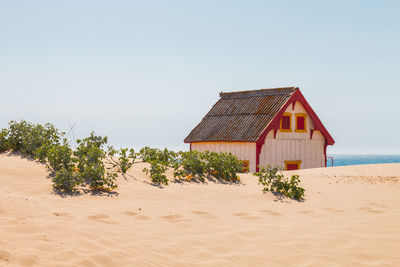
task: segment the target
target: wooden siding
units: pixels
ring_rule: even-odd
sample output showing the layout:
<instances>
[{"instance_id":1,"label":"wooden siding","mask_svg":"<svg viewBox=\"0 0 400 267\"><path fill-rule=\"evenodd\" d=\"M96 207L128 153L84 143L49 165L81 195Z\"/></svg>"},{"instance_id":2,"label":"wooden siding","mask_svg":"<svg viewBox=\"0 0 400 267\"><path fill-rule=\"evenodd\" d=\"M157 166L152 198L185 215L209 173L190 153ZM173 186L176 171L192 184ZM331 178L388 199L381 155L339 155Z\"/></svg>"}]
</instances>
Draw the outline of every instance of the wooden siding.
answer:
<instances>
[{"instance_id":1,"label":"wooden siding","mask_svg":"<svg viewBox=\"0 0 400 267\"><path fill-rule=\"evenodd\" d=\"M325 138L320 131L314 131L312 140L310 137L310 130L314 128L314 124L308 115L306 118L306 132L295 132L295 113L307 113L303 106L298 102L296 102L294 111L291 104L284 112L292 113L291 119L293 128L291 132L284 132L278 131L275 138L272 130L267 136L264 144L261 149L260 158L260 164L261 166L269 164L275 166L284 167L287 160L301 160L302 162L300 167L301 169L310 168L324 167L325 165L324 148Z\"/></svg>"},{"instance_id":2,"label":"wooden siding","mask_svg":"<svg viewBox=\"0 0 400 267\"><path fill-rule=\"evenodd\" d=\"M237 157L242 160L249 160L249 166L250 172L254 172L256 169L256 165L255 161L256 155L256 144L249 142L196 142L192 144L191 149L202 152L206 151L221 152L230 152Z\"/></svg>"}]
</instances>

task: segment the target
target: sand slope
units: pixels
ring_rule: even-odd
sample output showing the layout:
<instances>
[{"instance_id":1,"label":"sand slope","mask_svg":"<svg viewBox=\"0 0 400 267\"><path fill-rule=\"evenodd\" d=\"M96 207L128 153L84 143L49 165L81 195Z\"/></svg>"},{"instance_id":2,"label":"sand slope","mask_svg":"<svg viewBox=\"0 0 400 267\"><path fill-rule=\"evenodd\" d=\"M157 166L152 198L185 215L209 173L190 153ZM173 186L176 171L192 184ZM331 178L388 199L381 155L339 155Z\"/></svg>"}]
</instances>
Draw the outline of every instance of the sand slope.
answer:
<instances>
[{"instance_id":1,"label":"sand slope","mask_svg":"<svg viewBox=\"0 0 400 267\"><path fill-rule=\"evenodd\" d=\"M208 184L171 183L168 187L161 189L148 184L149 179L141 171L143 164L136 165L129 173L126 180L120 177L118 193L103 196L87 194L71 197L54 194L44 166L20 157L1 154L0 159L0 265L78 266L163 266L167 265L194 266L214 265L219 266L349 266L363 265L375 266L400 266L400 164L388 164L306 170L299 171L303 185L306 189L306 200L302 202L279 198L269 193L263 194L254 175L241 175L242 185L228 185L209 182Z\"/></svg>"}]
</instances>

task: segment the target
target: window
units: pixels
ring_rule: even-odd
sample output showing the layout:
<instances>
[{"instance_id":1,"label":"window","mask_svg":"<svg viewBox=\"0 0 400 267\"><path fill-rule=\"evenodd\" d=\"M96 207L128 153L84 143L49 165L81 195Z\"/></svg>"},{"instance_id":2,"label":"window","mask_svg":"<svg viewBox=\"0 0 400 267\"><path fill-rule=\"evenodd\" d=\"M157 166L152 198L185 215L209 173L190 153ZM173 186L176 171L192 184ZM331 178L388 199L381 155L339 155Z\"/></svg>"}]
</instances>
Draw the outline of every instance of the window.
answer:
<instances>
[{"instance_id":1,"label":"window","mask_svg":"<svg viewBox=\"0 0 400 267\"><path fill-rule=\"evenodd\" d=\"M247 160L243 160L241 161L242 163L242 172L249 172L249 161Z\"/></svg>"},{"instance_id":2,"label":"window","mask_svg":"<svg viewBox=\"0 0 400 267\"><path fill-rule=\"evenodd\" d=\"M280 131L285 132L291 132L291 113L284 113L282 117L281 116L280 127Z\"/></svg>"},{"instance_id":3,"label":"window","mask_svg":"<svg viewBox=\"0 0 400 267\"><path fill-rule=\"evenodd\" d=\"M285 170L289 171L292 170L299 170L300 168L301 160L296 160L298 161L285 161Z\"/></svg>"},{"instance_id":4,"label":"window","mask_svg":"<svg viewBox=\"0 0 400 267\"><path fill-rule=\"evenodd\" d=\"M301 113L297 113L299 114L295 114L296 127L295 130L297 132L307 132L306 125L306 120L307 114Z\"/></svg>"}]
</instances>

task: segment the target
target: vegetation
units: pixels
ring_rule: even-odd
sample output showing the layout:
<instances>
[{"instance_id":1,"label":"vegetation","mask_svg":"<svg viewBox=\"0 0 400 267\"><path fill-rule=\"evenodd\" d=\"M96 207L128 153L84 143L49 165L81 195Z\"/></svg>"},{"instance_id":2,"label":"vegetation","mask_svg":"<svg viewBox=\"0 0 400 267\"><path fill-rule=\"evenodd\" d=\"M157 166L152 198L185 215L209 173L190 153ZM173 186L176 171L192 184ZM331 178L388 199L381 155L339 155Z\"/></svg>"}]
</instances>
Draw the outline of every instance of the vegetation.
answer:
<instances>
[{"instance_id":1,"label":"vegetation","mask_svg":"<svg viewBox=\"0 0 400 267\"><path fill-rule=\"evenodd\" d=\"M0 136L0 150L10 150L20 152L25 156L32 157L42 162L45 162L48 150L53 146L59 144L65 133L59 131L53 125L48 123L44 125L30 123L23 120L19 122L10 121L8 129L2 129Z\"/></svg>"},{"instance_id":2,"label":"vegetation","mask_svg":"<svg viewBox=\"0 0 400 267\"><path fill-rule=\"evenodd\" d=\"M93 131L89 137L78 140L76 149L72 148L65 137L65 133L60 131L51 124L34 124L23 120L19 122L11 121L8 128L0 130L0 152L9 151L19 152L24 156L32 158L44 163L50 171L54 188L65 191L77 190L78 186L89 187L95 190L111 190L117 187L116 182L117 172L124 174L139 160L149 163L150 167L146 167L142 170L150 176L152 183L159 185L167 185L169 181L165 173L168 169L172 169L176 178L184 178L189 181L197 179L204 182L206 177L214 178L218 180L233 182L238 180L237 173L242 171L242 162L236 157L230 153L202 152L193 151L176 153L167 149L162 150L157 148L143 147L138 154L133 149L123 148L117 150L110 146L105 150L108 141L107 137L97 136Z\"/></svg>"},{"instance_id":3,"label":"vegetation","mask_svg":"<svg viewBox=\"0 0 400 267\"><path fill-rule=\"evenodd\" d=\"M229 181L237 181L238 179L237 173L242 171L242 162L235 156L230 153L219 153L206 151L203 156L207 164L207 174L211 175L220 180Z\"/></svg>"},{"instance_id":4,"label":"vegetation","mask_svg":"<svg viewBox=\"0 0 400 267\"><path fill-rule=\"evenodd\" d=\"M109 147L108 152L108 156L107 163L111 165L111 169L116 168L117 168L117 171L123 173L121 174L126 174L126 173L130 167L131 168L137 158L138 155L135 153L134 149L122 148L118 151L113 148L114 147ZM113 158L117 156L117 160Z\"/></svg>"},{"instance_id":5,"label":"vegetation","mask_svg":"<svg viewBox=\"0 0 400 267\"><path fill-rule=\"evenodd\" d=\"M174 165L176 158L177 154L174 152L167 149L162 150L155 148L145 147L140 150L139 156L142 160L142 161L146 162L150 164L150 168L144 168L143 170L147 175L150 174L150 177L153 183L159 185L168 185L168 179L165 174L169 167Z\"/></svg>"},{"instance_id":6,"label":"vegetation","mask_svg":"<svg viewBox=\"0 0 400 267\"><path fill-rule=\"evenodd\" d=\"M86 138L81 140L77 140L78 147L74 153L75 159L79 173L78 175L80 179L80 181L90 186L91 189L102 190L110 190L116 188L115 179L116 181L117 174L113 172L106 171L104 163L105 158L109 155L107 153L103 147L107 142L107 137L97 136L92 132L90 136Z\"/></svg>"},{"instance_id":7,"label":"vegetation","mask_svg":"<svg viewBox=\"0 0 400 267\"><path fill-rule=\"evenodd\" d=\"M194 179L198 179L204 183L206 176L213 177L219 180L234 182L238 180L237 173L242 171L242 163L238 158L230 153L202 152L195 151L181 152L176 153L167 149L162 150L154 148L145 147L140 152L140 156L143 161L150 163L150 168L144 168L143 171L150 175L152 182L159 185L163 184L168 185L168 180L165 174L169 167L174 169L174 177L180 178L184 178L188 181Z\"/></svg>"},{"instance_id":8,"label":"vegetation","mask_svg":"<svg viewBox=\"0 0 400 267\"><path fill-rule=\"evenodd\" d=\"M47 166L51 171L56 172L62 169L69 170L73 170L74 168L73 152L66 139L63 139L63 144L59 144L50 146L47 151L46 155L47 159Z\"/></svg>"},{"instance_id":9,"label":"vegetation","mask_svg":"<svg viewBox=\"0 0 400 267\"><path fill-rule=\"evenodd\" d=\"M0 130L0 153L8 150L21 153L24 156L39 160L40 162L45 163L50 171L54 187L61 190L71 191L80 185L88 186L93 189L102 190L110 190L116 188L115 182L117 174L115 173L106 171L104 161L108 154L103 148L107 141L107 137L97 136L93 133L88 137L82 140L78 140L78 147L74 152L64 137L65 133L61 132L52 125L48 123L44 125L30 123L22 120L19 122L11 121L8 128ZM129 168L129 164L122 162L124 172Z\"/></svg>"},{"instance_id":10,"label":"vegetation","mask_svg":"<svg viewBox=\"0 0 400 267\"><path fill-rule=\"evenodd\" d=\"M0 153L1 153L10 149L8 142L8 129L3 129L1 130L0 131Z\"/></svg>"},{"instance_id":11,"label":"vegetation","mask_svg":"<svg viewBox=\"0 0 400 267\"><path fill-rule=\"evenodd\" d=\"M54 188L65 191L69 192L75 190L77 186L81 184L81 180L78 174L75 170L71 168L69 169L62 167L62 168L52 174L54 174L52 180Z\"/></svg>"},{"instance_id":12,"label":"vegetation","mask_svg":"<svg viewBox=\"0 0 400 267\"><path fill-rule=\"evenodd\" d=\"M174 177L182 178L186 178L186 180L191 181L189 180L198 178L198 179L203 182L205 181L204 177L207 173L207 164L204 159L204 153L196 151L189 151L187 152L179 152L177 158L176 158L172 167L174 168Z\"/></svg>"},{"instance_id":13,"label":"vegetation","mask_svg":"<svg viewBox=\"0 0 400 267\"><path fill-rule=\"evenodd\" d=\"M300 183L299 175L292 175L290 179L285 177L281 172L279 174L279 168L269 166L264 167L260 167L260 170L253 174L259 177L259 184L263 184L263 191L266 192L268 191L280 193L290 198L299 200L303 198L305 189L297 185Z\"/></svg>"}]
</instances>

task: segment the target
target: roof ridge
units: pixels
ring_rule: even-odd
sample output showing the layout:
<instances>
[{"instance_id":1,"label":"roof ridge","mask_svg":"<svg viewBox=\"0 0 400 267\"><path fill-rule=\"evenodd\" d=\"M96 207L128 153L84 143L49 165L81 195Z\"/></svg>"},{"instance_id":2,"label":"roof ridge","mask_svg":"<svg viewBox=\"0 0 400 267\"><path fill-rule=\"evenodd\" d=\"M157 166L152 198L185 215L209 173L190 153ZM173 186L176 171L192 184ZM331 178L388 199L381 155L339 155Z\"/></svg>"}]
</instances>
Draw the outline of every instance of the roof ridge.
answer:
<instances>
[{"instance_id":1,"label":"roof ridge","mask_svg":"<svg viewBox=\"0 0 400 267\"><path fill-rule=\"evenodd\" d=\"M285 91L292 90L293 92L299 89L299 87L279 87L275 88L269 88L250 90L239 91L225 92L220 91L220 97L227 96L232 96L251 95L263 95L263 93L267 94L271 94L274 91Z\"/></svg>"}]
</instances>

